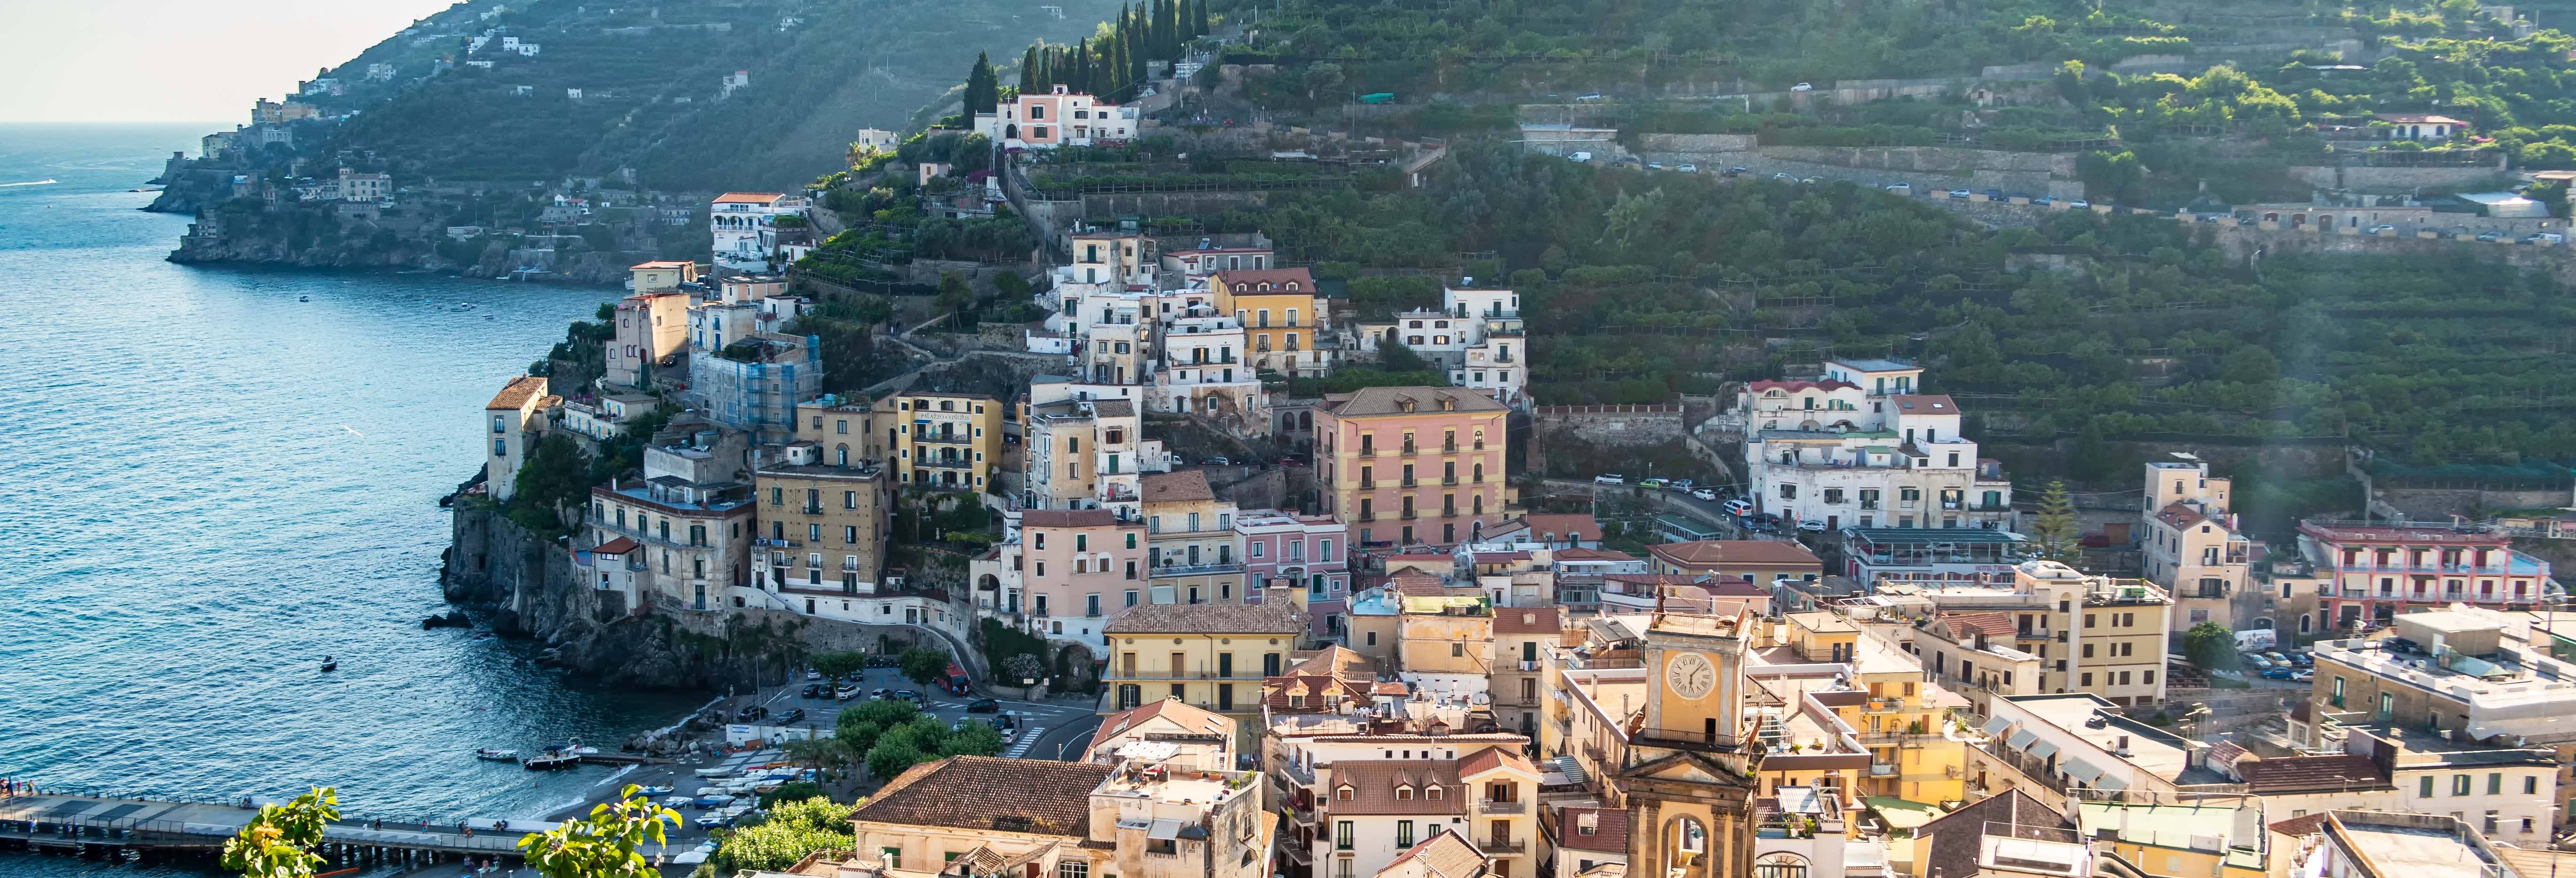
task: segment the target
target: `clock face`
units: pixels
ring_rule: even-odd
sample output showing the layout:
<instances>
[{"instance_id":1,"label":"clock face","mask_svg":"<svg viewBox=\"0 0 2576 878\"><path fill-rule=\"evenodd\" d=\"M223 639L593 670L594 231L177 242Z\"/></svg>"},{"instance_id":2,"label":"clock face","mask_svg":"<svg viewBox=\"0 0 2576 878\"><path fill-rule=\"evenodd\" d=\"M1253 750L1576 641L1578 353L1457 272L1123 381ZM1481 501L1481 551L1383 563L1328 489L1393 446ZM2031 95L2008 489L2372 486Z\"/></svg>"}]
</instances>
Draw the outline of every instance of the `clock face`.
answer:
<instances>
[{"instance_id":1,"label":"clock face","mask_svg":"<svg viewBox=\"0 0 2576 878\"><path fill-rule=\"evenodd\" d=\"M1667 684L1674 693L1686 699L1697 699L1705 696L1713 689L1716 679L1715 669L1704 656L1696 653L1684 653L1669 659L1666 668Z\"/></svg>"}]
</instances>

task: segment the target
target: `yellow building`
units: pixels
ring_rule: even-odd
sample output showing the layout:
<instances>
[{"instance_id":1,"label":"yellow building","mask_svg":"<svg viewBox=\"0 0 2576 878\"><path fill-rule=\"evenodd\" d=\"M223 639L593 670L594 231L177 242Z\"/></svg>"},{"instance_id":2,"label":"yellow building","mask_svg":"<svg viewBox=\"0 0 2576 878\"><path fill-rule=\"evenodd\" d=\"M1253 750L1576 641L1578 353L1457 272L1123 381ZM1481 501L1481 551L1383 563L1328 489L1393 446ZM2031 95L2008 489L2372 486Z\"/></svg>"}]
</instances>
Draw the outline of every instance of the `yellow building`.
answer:
<instances>
[{"instance_id":1,"label":"yellow building","mask_svg":"<svg viewBox=\"0 0 2576 878\"><path fill-rule=\"evenodd\" d=\"M982 394L914 392L891 397L893 420L885 427L898 485L934 487L947 490L985 490L1001 459L1003 402Z\"/></svg>"},{"instance_id":2,"label":"yellow building","mask_svg":"<svg viewBox=\"0 0 2576 878\"><path fill-rule=\"evenodd\" d=\"M1468 695L1488 689L1495 664L1494 607L1481 592L1459 595L1401 596L1398 620L1396 662L1399 678L1419 691L1440 695Z\"/></svg>"},{"instance_id":3,"label":"yellow building","mask_svg":"<svg viewBox=\"0 0 2576 878\"><path fill-rule=\"evenodd\" d=\"M1288 375L1319 375L1330 366L1316 349L1315 341L1326 320L1313 278L1306 268L1221 271L1208 277L1209 288L1215 294L1218 313L1234 315L1247 332L1247 361L1254 369Z\"/></svg>"},{"instance_id":4,"label":"yellow building","mask_svg":"<svg viewBox=\"0 0 2576 878\"><path fill-rule=\"evenodd\" d=\"M2077 803L2074 816L2082 838L2096 840L2097 849L2117 854L2146 875L2161 878L2260 878L2287 873L2292 845L2274 845L2260 797L2247 796L2233 799L2209 799L2187 804L2135 804L2108 802Z\"/></svg>"},{"instance_id":5,"label":"yellow building","mask_svg":"<svg viewBox=\"0 0 2576 878\"><path fill-rule=\"evenodd\" d=\"M889 504L882 470L872 465L844 467L809 463L814 449L801 443L791 450L789 461L763 465L754 475L754 492L759 501L755 527L760 536L752 550L755 574L795 612L854 621L868 620L843 598L876 594L889 533Z\"/></svg>"},{"instance_id":6,"label":"yellow building","mask_svg":"<svg viewBox=\"0 0 2576 878\"><path fill-rule=\"evenodd\" d=\"M812 442L819 452L819 464L852 468L864 462L887 460L889 438L877 433L873 407L866 400L844 399L826 395L816 399L798 403L796 407L796 439L801 442Z\"/></svg>"},{"instance_id":7,"label":"yellow building","mask_svg":"<svg viewBox=\"0 0 2576 878\"><path fill-rule=\"evenodd\" d=\"M1810 662L1833 661L1852 666L1852 685L1863 691L1830 699L1836 716L1856 732L1855 738L1871 753L1870 767L1858 778L1861 795L1894 797L1929 804L1961 799L1964 795L1963 766L1966 740L1950 726L1950 712L1969 706L1965 698L1926 680L1916 658L1877 638L1863 635L1858 627L1837 613L1818 611L1785 615L1779 635L1791 652Z\"/></svg>"},{"instance_id":8,"label":"yellow building","mask_svg":"<svg viewBox=\"0 0 2576 878\"><path fill-rule=\"evenodd\" d=\"M1300 649L1309 620L1292 606L1281 604L1251 605L1216 603L1188 604L1146 604L1129 608L1103 627L1112 659L1103 673L1105 695L1098 709L1104 714L1137 708L1152 699L1168 697L1221 713L1258 712L1265 678L1281 675L1290 652Z\"/></svg>"}]
</instances>

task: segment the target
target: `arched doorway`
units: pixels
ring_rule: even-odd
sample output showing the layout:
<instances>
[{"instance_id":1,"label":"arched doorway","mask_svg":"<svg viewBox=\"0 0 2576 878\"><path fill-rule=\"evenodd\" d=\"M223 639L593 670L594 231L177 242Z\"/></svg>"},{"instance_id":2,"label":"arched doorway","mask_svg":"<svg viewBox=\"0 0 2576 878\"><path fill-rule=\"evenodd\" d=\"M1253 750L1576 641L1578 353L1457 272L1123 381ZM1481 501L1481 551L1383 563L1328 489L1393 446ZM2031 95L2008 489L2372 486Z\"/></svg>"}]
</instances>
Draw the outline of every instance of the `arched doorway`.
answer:
<instances>
[{"instance_id":1,"label":"arched doorway","mask_svg":"<svg viewBox=\"0 0 2576 878\"><path fill-rule=\"evenodd\" d=\"M1657 878L1712 878L1711 863L1711 846L1708 827L1696 818L1685 815L1669 820L1663 830L1662 848L1669 852L1666 858L1666 875Z\"/></svg>"}]
</instances>

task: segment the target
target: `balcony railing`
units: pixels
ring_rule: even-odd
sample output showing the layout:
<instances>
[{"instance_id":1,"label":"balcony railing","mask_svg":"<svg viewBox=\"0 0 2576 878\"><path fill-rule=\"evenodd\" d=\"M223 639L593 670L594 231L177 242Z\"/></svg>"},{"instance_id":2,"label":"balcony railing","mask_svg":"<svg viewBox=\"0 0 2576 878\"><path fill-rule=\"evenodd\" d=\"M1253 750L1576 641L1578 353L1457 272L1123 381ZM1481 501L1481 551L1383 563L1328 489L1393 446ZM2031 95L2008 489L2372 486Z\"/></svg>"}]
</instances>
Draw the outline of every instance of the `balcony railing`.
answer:
<instances>
[{"instance_id":1,"label":"balcony railing","mask_svg":"<svg viewBox=\"0 0 2576 878\"><path fill-rule=\"evenodd\" d=\"M802 514L809 515L819 515L823 513L823 507L818 504L803 505L799 510Z\"/></svg>"},{"instance_id":2,"label":"balcony railing","mask_svg":"<svg viewBox=\"0 0 2576 878\"><path fill-rule=\"evenodd\" d=\"M1244 565L1237 562L1194 564L1189 565L1179 564L1164 565L1152 568L1152 574L1157 577L1215 574L1242 572Z\"/></svg>"},{"instance_id":3,"label":"balcony railing","mask_svg":"<svg viewBox=\"0 0 2576 878\"><path fill-rule=\"evenodd\" d=\"M1527 843L1516 839L1482 838L1475 843L1480 851L1489 855L1514 855L1526 853Z\"/></svg>"},{"instance_id":4,"label":"balcony railing","mask_svg":"<svg viewBox=\"0 0 2576 878\"><path fill-rule=\"evenodd\" d=\"M1479 810L1488 814L1511 814L1515 815L1525 813L1527 806L1527 802L1514 800L1509 801L1501 800L1484 800L1479 802Z\"/></svg>"},{"instance_id":5,"label":"balcony railing","mask_svg":"<svg viewBox=\"0 0 2576 878\"><path fill-rule=\"evenodd\" d=\"M1870 765L1869 775L1873 777L1893 777L1898 775L1899 771L1898 766L1892 763L1874 763Z\"/></svg>"},{"instance_id":6,"label":"balcony railing","mask_svg":"<svg viewBox=\"0 0 2576 878\"><path fill-rule=\"evenodd\" d=\"M1313 785L1316 781L1316 777L1311 768L1298 765L1294 762L1283 760L1279 767L1284 775L1302 785Z\"/></svg>"}]
</instances>

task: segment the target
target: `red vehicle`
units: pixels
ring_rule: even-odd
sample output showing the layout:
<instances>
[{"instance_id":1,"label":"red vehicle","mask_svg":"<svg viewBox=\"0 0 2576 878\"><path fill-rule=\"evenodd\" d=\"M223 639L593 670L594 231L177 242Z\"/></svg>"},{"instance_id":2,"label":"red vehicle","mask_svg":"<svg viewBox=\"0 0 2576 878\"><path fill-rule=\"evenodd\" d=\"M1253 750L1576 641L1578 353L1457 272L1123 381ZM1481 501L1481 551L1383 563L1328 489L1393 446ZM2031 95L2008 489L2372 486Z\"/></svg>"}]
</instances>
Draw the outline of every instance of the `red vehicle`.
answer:
<instances>
[{"instance_id":1,"label":"red vehicle","mask_svg":"<svg viewBox=\"0 0 2576 878\"><path fill-rule=\"evenodd\" d=\"M956 695L966 695L971 693L971 682L965 670L957 664L951 663L946 670L946 676L940 684L949 692Z\"/></svg>"}]
</instances>

